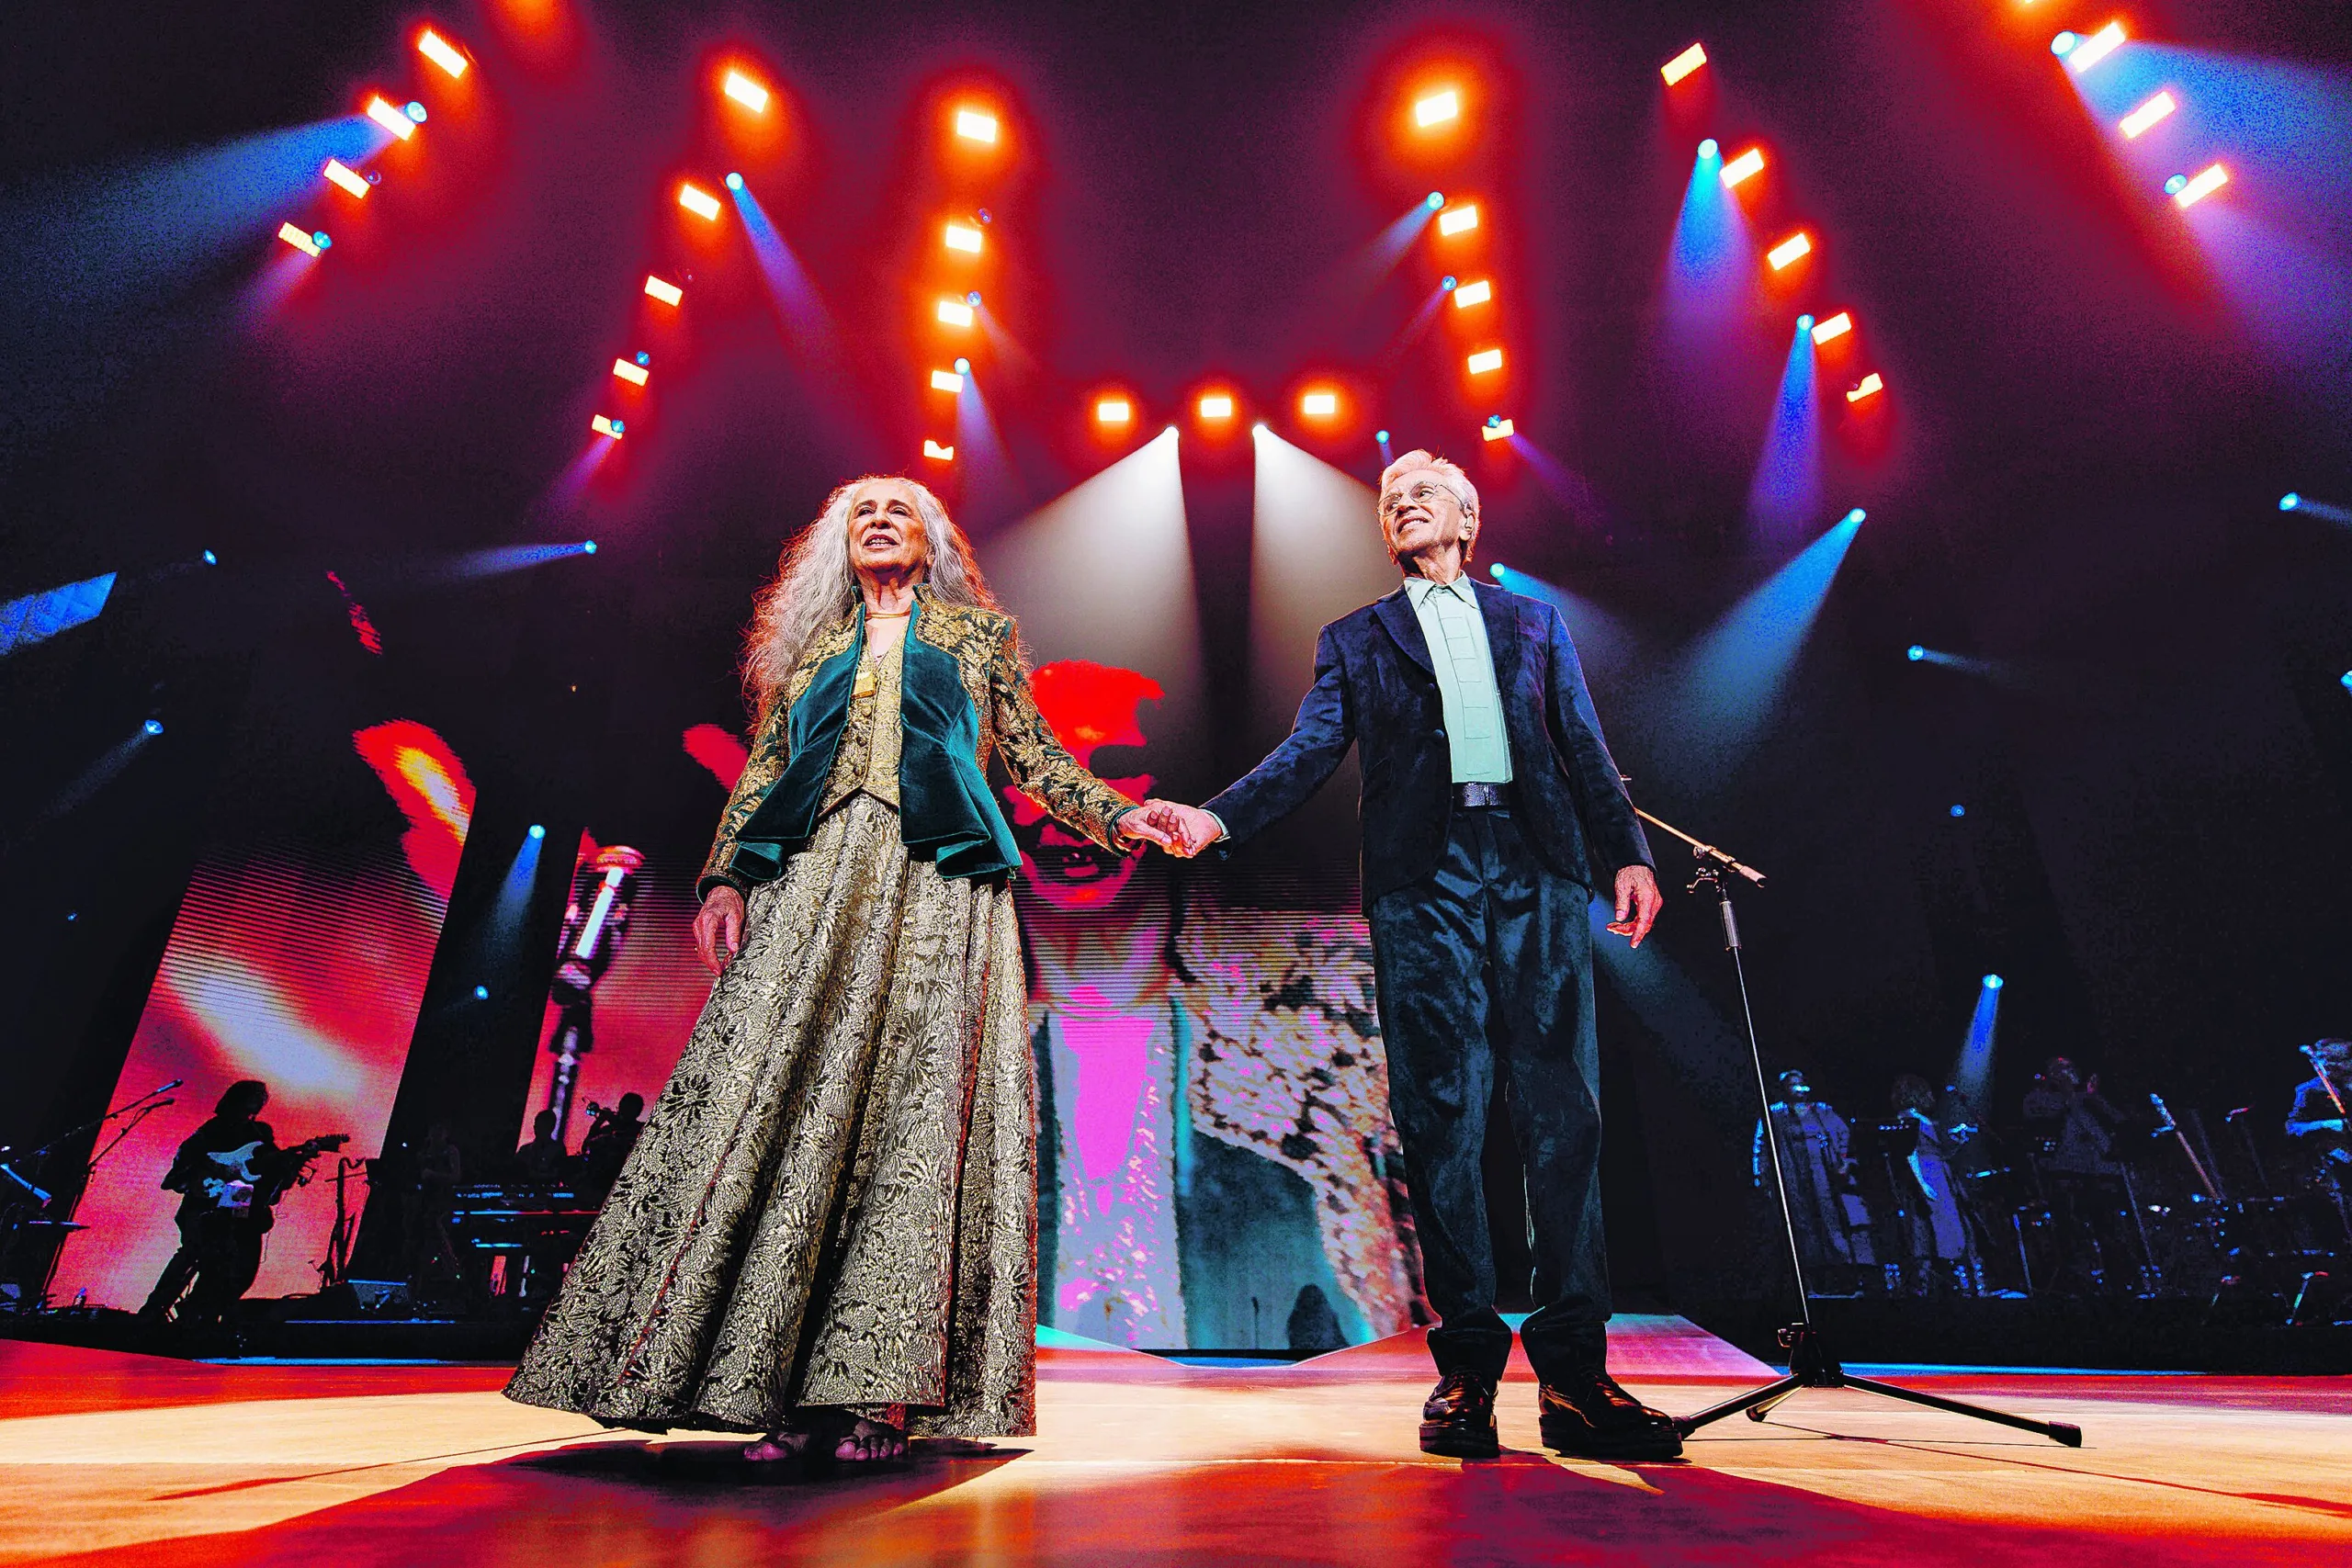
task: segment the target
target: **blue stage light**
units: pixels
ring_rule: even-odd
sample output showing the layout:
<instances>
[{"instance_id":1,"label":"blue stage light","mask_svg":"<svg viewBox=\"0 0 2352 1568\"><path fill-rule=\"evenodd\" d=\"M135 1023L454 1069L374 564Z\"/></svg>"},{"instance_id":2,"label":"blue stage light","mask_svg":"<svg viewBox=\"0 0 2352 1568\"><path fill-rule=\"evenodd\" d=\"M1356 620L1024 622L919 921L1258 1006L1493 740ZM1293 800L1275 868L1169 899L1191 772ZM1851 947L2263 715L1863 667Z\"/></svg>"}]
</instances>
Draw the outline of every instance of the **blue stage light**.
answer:
<instances>
[{"instance_id":1,"label":"blue stage light","mask_svg":"<svg viewBox=\"0 0 2352 1568\"><path fill-rule=\"evenodd\" d=\"M404 112L411 120L419 124L424 123L428 117L426 108L421 102L412 101L406 107Z\"/></svg>"},{"instance_id":2,"label":"blue stage light","mask_svg":"<svg viewBox=\"0 0 2352 1568\"><path fill-rule=\"evenodd\" d=\"M322 251L330 248L333 243L331 236L325 231L318 231L313 232L311 238L314 244Z\"/></svg>"},{"instance_id":3,"label":"blue stage light","mask_svg":"<svg viewBox=\"0 0 2352 1568\"><path fill-rule=\"evenodd\" d=\"M725 175L724 183L730 191L741 191L744 186L743 178L740 172L730 172Z\"/></svg>"},{"instance_id":4,"label":"blue stage light","mask_svg":"<svg viewBox=\"0 0 2352 1568\"><path fill-rule=\"evenodd\" d=\"M149 736L161 736L164 732L164 726L161 721L153 718L146 719L142 726L143 732Z\"/></svg>"},{"instance_id":5,"label":"blue stage light","mask_svg":"<svg viewBox=\"0 0 2352 1568\"><path fill-rule=\"evenodd\" d=\"M1955 804L1950 807L1950 816L1954 818L1963 818L1966 815L1966 809L1963 804Z\"/></svg>"},{"instance_id":6,"label":"blue stage light","mask_svg":"<svg viewBox=\"0 0 2352 1568\"><path fill-rule=\"evenodd\" d=\"M1815 323L1815 318L1809 313L1804 313L1797 318L1796 326L1799 333L1810 333Z\"/></svg>"},{"instance_id":7,"label":"blue stage light","mask_svg":"<svg viewBox=\"0 0 2352 1568\"><path fill-rule=\"evenodd\" d=\"M977 307L981 304L982 297L978 290L970 290L965 297L967 305Z\"/></svg>"},{"instance_id":8,"label":"blue stage light","mask_svg":"<svg viewBox=\"0 0 2352 1568\"><path fill-rule=\"evenodd\" d=\"M584 554L593 555L596 553L598 548L597 542L592 539L583 542L582 550Z\"/></svg>"},{"instance_id":9,"label":"blue stage light","mask_svg":"<svg viewBox=\"0 0 2352 1568\"><path fill-rule=\"evenodd\" d=\"M2071 53L2080 41L2079 35L2070 30L2059 32L2053 39L2050 47L2053 55L2063 58Z\"/></svg>"},{"instance_id":10,"label":"blue stage light","mask_svg":"<svg viewBox=\"0 0 2352 1568\"><path fill-rule=\"evenodd\" d=\"M1910 646L1906 650L1906 658L1912 661L1920 661L1925 660L1927 651L1923 646L1915 644Z\"/></svg>"},{"instance_id":11,"label":"blue stage light","mask_svg":"<svg viewBox=\"0 0 2352 1568\"><path fill-rule=\"evenodd\" d=\"M960 375L969 375L971 368L970 360L967 357L959 356L954 362L954 370Z\"/></svg>"},{"instance_id":12,"label":"blue stage light","mask_svg":"<svg viewBox=\"0 0 2352 1568\"><path fill-rule=\"evenodd\" d=\"M650 367L650 353L645 351L639 351L634 356L635 362L641 367Z\"/></svg>"},{"instance_id":13,"label":"blue stage light","mask_svg":"<svg viewBox=\"0 0 2352 1568\"><path fill-rule=\"evenodd\" d=\"M2165 193L2168 196L2177 196L2188 185L2188 176L2184 174L2177 173L2166 179L2163 187Z\"/></svg>"},{"instance_id":14,"label":"blue stage light","mask_svg":"<svg viewBox=\"0 0 2352 1568\"><path fill-rule=\"evenodd\" d=\"M1446 199L1442 192L1432 190L1426 198L1426 206L1432 212L1443 208Z\"/></svg>"},{"instance_id":15,"label":"blue stage light","mask_svg":"<svg viewBox=\"0 0 2352 1568\"><path fill-rule=\"evenodd\" d=\"M1391 438L1389 431L1384 428L1375 432L1375 442L1384 446L1389 445Z\"/></svg>"},{"instance_id":16,"label":"blue stage light","mask_svg":"<svg viewBox=\"0 0 2352 1568\"><path fill-rule=\"evenodd\" d=\"M2278 503L2279 511L2286 512L2296 510L2300 506L2301 500L2298 492L2289 491L2281 497Z\"/></svg>"},{"instance_id":17,"label":"blue stage light","mask_svg":"<svg viewBox=\"0 0 2352 1568\"><path fill-rule=\"evenodd\" d=\"M1453 275L1447 275L1442 280L1441 287L1442 291L1453 292L1458 286L1458 278Z\"/></svg>"},{"instance_id":18,"label":"blue stage light","mask_svg":"<svg viewBox=\"0 0 2352 1568\"><path fill-rule=\"evenodd\" d=\"M202 552L202 558L207 566L218 566L218 558L214 551L209 548Z\"/></svg>"},{"instance_id":19,"label":"blue stage light","mask_svg":"<svg viewBox=\"0 0 2352 1568\"><path fill-rule=\"evenodd\" d=\"M1493 563L1489 569L1490 574L1496 581L1500 581L1505 579L1506 570L1501 563Z\"/></svg>"},{"instance_id":20,"label":"blue stage light","mask_svg":"<svg viewBox=\"0 0 2352 1568\"><path fill-rule=\"evenodd\" d=\"M535 840L543 840L547 832L543 825L532 824L528 829L528 836Z\"/></svg>"},{"instance_id":21,"label":"blue stage light","mask_svg":"<svg viewBox=\"0 0 2352 1568\"><path fill-rule=\"evenodd\" d=\"M1502 416L1498 413L1488 415L1486 423L1489 428L1498 427L1502 423Z\"/></svg>"},{"instance_id":22,"label":"blue stage light","mask_svg":"<svg viewBox=\"0 0 2352 1568\"><path fill-rule=\"evenodd\" d=\"M1858 507L1850 510L1845 516L1843 522L1853 525L1860 525L1867 520L1867 513L1862 509Z\"/></svg>"},{"instance_id":23,"label":"blue stage light","mask_svg":"<svg viewBox=\"0 0 2352 1568\"><path fill-rule=\"evenodd\" d=\"M1986 974L1982 981L1984 990L1998 990L2003 988L2005 983L2002 976L1997 974Z\"/></svg>"},{"instance_id":24,"label":"blue stage light","mask_svg":"<svg viewBox=\"0 0 2352 1568\"><path fill-rule=\"evenodd\" d=\"M985 226L992 223L992 217L989 209L983 208L978 209L975 215L978 222Z\"/></svg>"},{"instance_id":25,"label":"blue stage light","mask_svg":"<svg viewBox=\"0 0 2352 1568\"><path fill-rule=\"evenodd\" d=\"M478 985L473 988L473 996L477 1001L485 1001L489 998L490 993L487 986Z\"/></svg>"},{"instance_id":26,"label":"blue stage light","mask_svg":"<svg viewBox=\"0 0 2352 1568\"><path fill-rule=\"evenodd\" d=\"M1712 160L1720 156L1720 149L1717 141L1713 138L1707 138L1700 143L1697 150L1698 155L1702 160Z\"/></svg>"},{"instance_id":27,"label":"blue stage light","mask_svg":"<svg viewBox=\"0 0 2352 1568\"><path fill-rule=\"evenodd\" d=\"M609 421L613 435L619 436L625 434L625 421L616 419Z\"/></svg>"},{"instance_id":28,"label":"blue stage light","mask_svg":"<svg viewBox=\"0 0 2352 1568\"><path fill-rule=\"evenodd\" d=\"M2344 685L2347 691L2352 691L2352 671L2347 671L2340 679L2340 683Z\"/></svg>"}]
</instances>

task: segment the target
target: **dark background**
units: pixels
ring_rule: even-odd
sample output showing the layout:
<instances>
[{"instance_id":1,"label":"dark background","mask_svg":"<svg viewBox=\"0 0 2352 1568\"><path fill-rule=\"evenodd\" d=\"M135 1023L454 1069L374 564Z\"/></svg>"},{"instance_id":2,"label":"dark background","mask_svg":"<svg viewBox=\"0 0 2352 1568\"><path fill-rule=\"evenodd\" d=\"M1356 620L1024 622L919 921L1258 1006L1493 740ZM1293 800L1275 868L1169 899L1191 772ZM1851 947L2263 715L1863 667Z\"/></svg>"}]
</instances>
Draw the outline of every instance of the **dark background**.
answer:
<instances>
[{"instance_id":1,"label":"dark background","mask_svg":"<svg viewBox=\"0 0 2352 1568\"><path fill-rule=\"evenodd\" d=\"M2105 1074L2111 1095L2282 1116L2300 1042L2352 1030L2341 848L2352 840L2352 530L2276 509L2282 490L2352 501L2344 331L2296 355L2260 344L2165 207L2125 181L2045 45L2106 11L1973 4L1440 7L1388 6L586 6L554 45L510 49L492 6L435 14L482 61L472 113L432 122L432 165L393 183L299 296L258 323L244 303L276 218L218 245L122 190L205 147L413 91L412 7L260 3L192 10L103 2L15 17L0 94L0 600L118 570L116 596L98 621L0 661L7 942L0 946L0 1142L34 1143L100 1108L198 848L258 658L345 611L322 573L339 571L481 787L475 836L502 868L525 821L560 829L677 798L677 722L740 718L728 664L752 586L834 482L910 461L927 434L920 276L938 210L966 195L939 168L933 115L950 87L981 83L1005 106L1013 151L993 183L991 307L1026 349L989 367L1012 474L950 499L981 541L1103 464L1081 415L1098 383L1133 387L1148 434L1213 374L1277 422L1300 375L1333 369L1357 386L1365 418L1312 451L1369 480L1372 423L1464 457L1487 494L1486 556L1576 590L1634 630L1628 659L1594 663L1599 704L1643 802L1773 874L1742 908L1766 1047L1859 1113L1903 1070L1945 1075L1985 972L2005 974L1996 1099L2008 1112L2041 1057L2062 1050ZM1891 389L1883 440L1829 445L1826 499L1871 510L1780 711L1736 769L1711 769L1641 677L1773 566L1742 515L1778 363L1728 360L1698 399L1656 351L1659 265L1700 133L1773 149L1776 215L1824 241L1818 296L1853 308ZM1738 1282L1748 1121L1713 916L1676 894L1658 942L1713 1014L1698 1031L1606 995L1622 1274L1673 1296ZM1367 290L1349 265L1371 236L1432 185L1484 197L1519 427L1582 479L1564 492L1481 446L1442 344L1390 351L1427 282L1418 259ZM704 73L723 43L752 49L790 106L790 137L745 171L833 310L833 355L788 341L741 253L680 253L670 180L720 166ZM1186 438L1185 480L1213 712L1248 712L1249 449ZM636 322L641 274L696 266L695 330L661 350L658 402L576 505L550 502ZM2134 34L2345 76L2352 34L2345 6L2142 6ZM1434 51L1476 65L1480 141L1439 170L1392 154L1385 127L1412 64ZM462 1100L471 1067L503 1082L537 1010L435 1036L429 996L414 1082ZM1232 722L1160 769L1163 789L1196 799L1250 764L1273 737ZM599 554L469 581L428 570L461 550L592 536ZM1657 65L1697 37L1714 57L1712 118L1683 124L1663 110ZM104 788L63 807L81 772L151 713L168 732ZM1913 640L1999 663L2000 682L1904 661ZM469 854L449 929L490 897L497 872ZM1345 863L1329 833L1298 840L1299 867ZM495 1147L514 1118L487 1111L467 1134Z\"/></svg>"}]
</instances>

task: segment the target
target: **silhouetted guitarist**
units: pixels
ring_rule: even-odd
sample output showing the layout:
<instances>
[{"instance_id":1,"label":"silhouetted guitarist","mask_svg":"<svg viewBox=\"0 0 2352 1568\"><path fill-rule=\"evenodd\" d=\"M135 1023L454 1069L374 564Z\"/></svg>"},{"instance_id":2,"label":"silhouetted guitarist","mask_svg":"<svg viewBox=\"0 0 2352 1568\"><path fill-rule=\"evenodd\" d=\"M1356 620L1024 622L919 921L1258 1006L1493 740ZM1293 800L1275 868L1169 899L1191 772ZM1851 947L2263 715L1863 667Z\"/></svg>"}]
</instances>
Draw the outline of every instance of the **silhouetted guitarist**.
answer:
<instances>
[{"instance_id":1,"label":"silhouetted guitarist","mask_svg":"<svg viewBox=\"0 0 2352 1568\"><path fill-rule=\"evenodd\" d=\"M241 1080L226 1089L211 1116L183 1142L160 1186L183 1194L176 1219L182 1241L141 1310L141 1317L160 1322L168 1315L181 1327L215 1325L251 1285L260 1267L264 1237L274 1224L274 1206L320 1152L341 1148L348 1134L330 1134L280 1150L270 1127L257 1119L268 1098L266 1086L257 1080Z\"/></svg>"}]
</instances>

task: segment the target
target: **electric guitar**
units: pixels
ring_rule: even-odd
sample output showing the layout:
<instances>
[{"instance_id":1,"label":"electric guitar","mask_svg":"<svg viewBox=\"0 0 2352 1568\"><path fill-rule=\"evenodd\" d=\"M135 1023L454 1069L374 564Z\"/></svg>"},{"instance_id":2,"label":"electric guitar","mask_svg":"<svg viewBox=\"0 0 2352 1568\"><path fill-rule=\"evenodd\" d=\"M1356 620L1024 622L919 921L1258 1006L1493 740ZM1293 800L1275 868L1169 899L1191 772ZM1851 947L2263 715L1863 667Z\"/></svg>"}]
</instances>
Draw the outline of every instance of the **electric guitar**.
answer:
<instances>
[{"instance_id":1,"label":"electric guitar","mask_svg":"<svg viewBox=\"0 0 2352 1568\"><path fill-rule=\"evenodd\" d=\"M215 1211L246 1215L257 1205L265 1209L274 1205L320 1153L338 1150L350 1140L347 1134L334 1134L311 1139L269 1156L264 1140L254 1140L233 1149L209 1153L205 1157L210 1170L199 1179L199 1187Z\"/></svg>"}]
</instances>

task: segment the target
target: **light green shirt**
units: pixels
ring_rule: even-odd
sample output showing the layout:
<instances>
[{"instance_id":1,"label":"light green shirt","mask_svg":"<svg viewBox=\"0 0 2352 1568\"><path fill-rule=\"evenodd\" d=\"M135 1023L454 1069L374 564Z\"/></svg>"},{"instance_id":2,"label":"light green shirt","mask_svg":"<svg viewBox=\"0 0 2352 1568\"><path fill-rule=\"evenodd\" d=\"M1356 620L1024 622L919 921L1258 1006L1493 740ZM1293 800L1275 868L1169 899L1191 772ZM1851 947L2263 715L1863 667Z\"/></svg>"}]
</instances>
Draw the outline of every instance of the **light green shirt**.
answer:
<instances>
[{"instance_id":1,"label":"light green shirt","mask_svg":"<svg viewBox=\"0 0 2352 1568\"><path fill-rule=\"evenodd\" d=\"M1407 576L1404 587L1427 640L1440 689L1453 782L1503 784L1512 780L1512 767L1488 638L1474 588L1466 574L1445 585L1419 576Z\"/></svg>"}]
</instances>

